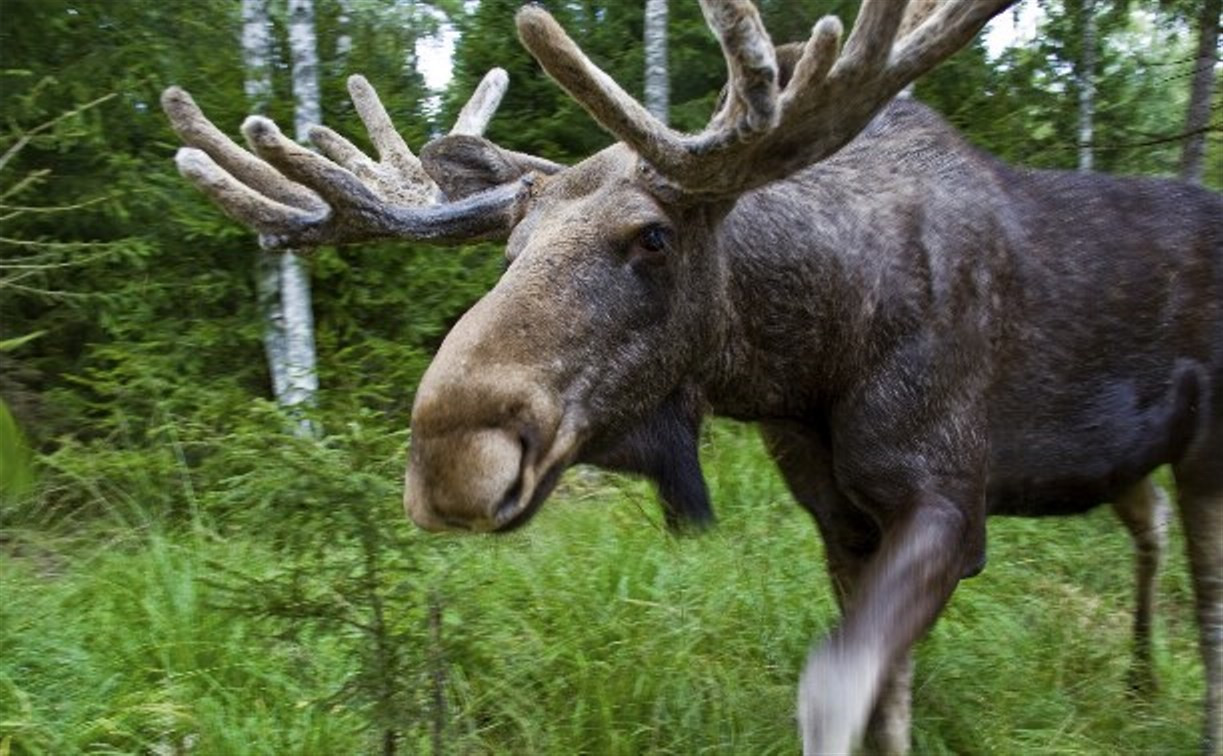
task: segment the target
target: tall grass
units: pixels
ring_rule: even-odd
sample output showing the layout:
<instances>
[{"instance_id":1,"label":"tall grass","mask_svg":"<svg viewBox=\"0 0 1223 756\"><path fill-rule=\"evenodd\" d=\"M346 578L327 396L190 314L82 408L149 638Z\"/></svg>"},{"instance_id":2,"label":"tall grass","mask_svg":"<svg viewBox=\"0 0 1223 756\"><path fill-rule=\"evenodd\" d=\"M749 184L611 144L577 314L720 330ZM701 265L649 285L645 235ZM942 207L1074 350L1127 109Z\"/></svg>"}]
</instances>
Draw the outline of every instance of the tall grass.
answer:
<instances>
[{"instance_id":1,"label":"tall grass","mask_svg":"<svg viewBox=\"0 0 1223 756\"><path fill-rule=\"evenodd\" d=\"M793 717L795 681L811 642L835 622L835 611L812 523L792 504L749 429L718 423L709 433L703 454L721 524L705 536L676 538L666 534L646 486L600 475L573 476L529 528L504 537L404 536L419 571L402 589L431 592L441 604L440 640L406 649L422 672L404 685L444 684L447 703L441 741L448 752L478 754L796 753L798 747ZM273 573L278 560L257 530L158 527L154 518L128 515L121 527L101 522L65 535L15 528L2 535L0 616L0 753L361 753L379 747L366 712L332 696L355 673L342 631L283 634L283 625L225 608L215 585L220 565ZM1102 510L1078 519L992 521L990 564L981 576L964 583L918 654L914 707L915 747L918 753L1191 753L1196 746L1202 685L1179 529L1162 575L1155 662L1163 687L1147 701L1126 693L1132 603L1132 556L1125 532ZM374 506L394 528L408 528L393 497L373 502L334 502L338 506ZM426 752L431 742L426 716L400 740L404 752Z\"/></svg>"},{"instance_id":2,"label":"tall grass","mask_svg":"<svg viewBox=\"0 0 1223 756\"><path fill-rule=\"evenodd\" d=\"M0 653L0 742L14 753L171 753L192 750L203 753L323 753L351 747L362 722L309 706L318 685L337 673L307 648L292 648L273 642L252 622L209 605L208 566L212 560L258 560L258 553L241 543L203 540L186 536L144 531L119 538L96 532L78 542L11 540L2 563L3 602L0 606L4 653Z\"/></svg>"}]
</instances>

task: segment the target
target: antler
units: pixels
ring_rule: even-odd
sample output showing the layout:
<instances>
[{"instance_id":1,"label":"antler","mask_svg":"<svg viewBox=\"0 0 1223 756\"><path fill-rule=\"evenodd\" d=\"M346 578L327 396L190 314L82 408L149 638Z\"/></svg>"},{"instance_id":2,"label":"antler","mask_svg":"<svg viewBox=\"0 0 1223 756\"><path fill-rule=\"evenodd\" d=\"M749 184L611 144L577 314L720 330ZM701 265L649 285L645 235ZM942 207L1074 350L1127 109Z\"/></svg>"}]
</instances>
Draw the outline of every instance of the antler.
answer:
<instances>
[{"instance_id":1,"label":"antler","mask_svg":"<svg viewBox=\"0 0 1223 756\"><path fill-rule=\"evenodd\" d=\"M306 248L324 244L354 243L386 237L458 242L505 233L515 222L530 180L529 176L453 202L438 201L442 194L394 127L374 88L361 76L351 76L348 82L349 93L380 157L376 163L341 135L321 125L310 128L310 139L324 155L318 155L286 138L269 118L249 116L241 127L255 155L239 147L205 117L187 92L174 86L164 91L161 104L176 131L187 145L175 157L180 172L231 216L259 232L261 244L267 248ZM489 72L461 112L451 133L477 135L483 132L505 92L509 77L499 68Z\"/></svg>"},{"instance_id":2,"label":"antler","mask_svg":"<svg viewBox=\"0 0 1223 756\"><path fill-rule=\"evenodd\" d=\"M606 129L636 151L646 162L659 187L704 196L732 196L787 175L835 152L863 129L877 111L903 87L968 42L987 21L1015 0L949 0L927 14L929 2L916 0L922 11L907 14L906 33L896 40L909 3L904 0L864 0L851 33L838 55L843 26L831 15L817 22L788 83L780 88L775 50L757 10L749 0L700 0L705 18L718 38L727 61L729 79L725 101L702 132L691 136L669 129L592 63L547 12L536 6L523 7L516 15L520 38L548 73Z\"/></svg>"}]
</instances>

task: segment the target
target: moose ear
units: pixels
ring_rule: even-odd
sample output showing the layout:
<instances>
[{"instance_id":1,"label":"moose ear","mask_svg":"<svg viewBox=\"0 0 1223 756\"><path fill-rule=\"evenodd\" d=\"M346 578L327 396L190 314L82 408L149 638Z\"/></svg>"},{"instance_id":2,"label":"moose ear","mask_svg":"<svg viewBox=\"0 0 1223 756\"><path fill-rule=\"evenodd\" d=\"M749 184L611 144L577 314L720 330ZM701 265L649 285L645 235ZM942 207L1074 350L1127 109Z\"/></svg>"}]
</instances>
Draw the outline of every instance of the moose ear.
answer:
<instances>
[{"instance_id":1,"label":"moose ear","mask_svg":"<svg viewBox=\"0 0 1223 756\"><path fill-rule=\"evenodd\" d=\"M561 165L536 157L504 149L481 137L469 135L452 134L434 140L421 149L420 160L425 170L450 201L456 201L473 194L511 182L532 171L550 175L564 169Z\"/></svg>"}]
</instances>

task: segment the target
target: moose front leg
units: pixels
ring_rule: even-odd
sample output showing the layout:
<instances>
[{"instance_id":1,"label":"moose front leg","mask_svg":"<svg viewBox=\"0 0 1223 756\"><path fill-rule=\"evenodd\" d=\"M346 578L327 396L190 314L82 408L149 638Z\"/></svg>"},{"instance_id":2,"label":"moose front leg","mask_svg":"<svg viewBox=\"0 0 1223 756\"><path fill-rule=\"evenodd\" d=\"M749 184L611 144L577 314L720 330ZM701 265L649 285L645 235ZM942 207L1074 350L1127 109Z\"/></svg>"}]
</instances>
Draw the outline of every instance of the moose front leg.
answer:
<instances>
[{"instance_id":1,"label":"moose front leg","mask_svg":"<svg viewBox=\"0 0 1223 756\"><path fill-rule=\"evenodd\" d=\"M813 516L824 542L829 574L836 600L843 615L852 601L864 570L879 546L880 538L876 523L841 493L832 474L828 449L817 433L795 423L761 423L762 437L796 501ZM909 752L910 741L912 661L906 653L895 665L872 712L865 736L868 752L882 756L902 756Z\"/></svg>"},{"instance_id":2,"label":"moose front leg","mask_svg":"<svg viewBox=\"0 0 1223 756\"><path fill-rule=\"evenodd\" d=\"M868 722L865 739L867 753L882 756L902 756L909 753L911 737L911 708L913 669L912 652L905 652L893 664Z\"/></svg>"},{"instance_id":3,"label":"moose front leg","mask_svg":"<svg viewBox=\"0 0 1223 756\"><path fill-rule=\"evenodd\" d=\"M911 691L913 672L912 654L906 651L893 662L890 670L886 671L881 690L872 709L864 736L865 751L872 756L903 756L909 753L911 741ZM859 540L854 549L846 549L837 534L844 538L852 520L823 513L824 519L818 522L825 541L830 574L839 605L845 616L861 588L861 579L871 554L863 551ZM859 526L869 526L869 522L858 522Z\"/></svg>"},{"instance_id":4,"label":"moose front leg","mask_svg":"<svg viewBox=\"0 0 1223 756\"><path fill-rule=\"evenodd\" d=\"M766 445L797 502L813 516L824 542L829 575L838 605L844 615L853 602L862 576L872 557L879 550L880 536L876 522L866 513L856 507L839 489L831 469L831 455L826 444L816 432L795 423L770 422L761 424L761 431ZM866 752L880 756L904 756L910 749L912 658L906 652L894 664L884 683L869 719L865 735Z\"/></svg>"},{"instance_id":5,"label":"moose front leg","mask_svg":"<svg viewBox=\"0 0 1223 756\"><path fill-rule=\"evenodd\" d=\"M860 741L873 708L882 691L890 669L904 660L914 642L930 628L964 573L966 543L979 543L984 536L971 530L982 525L953 502L938 495L925 494L883 533L880 546L860 576L842 622L827 640L811 652L799 684L799 718L805 755L847 753Z\"/></svg>"},{"instance_id":6,"label":"moose front leg","mask_svg":"<svg viewBox=\"0 0 1223 756\"><path fill-rule=\"evenodd\" d=\"M864 736L865 751L873 756L903 756L910 752L911 692L913 669L911 653L905 651L884 673L884 681L871 712ZM843 616L847 614L860 590L864 569L869 563L870 554L865 554L858 548L848 549L834 536L839 530L843 535L845 522L834 519L820 521L820 528L825 540L830 575Z\"/></svg>"}]
</instances>

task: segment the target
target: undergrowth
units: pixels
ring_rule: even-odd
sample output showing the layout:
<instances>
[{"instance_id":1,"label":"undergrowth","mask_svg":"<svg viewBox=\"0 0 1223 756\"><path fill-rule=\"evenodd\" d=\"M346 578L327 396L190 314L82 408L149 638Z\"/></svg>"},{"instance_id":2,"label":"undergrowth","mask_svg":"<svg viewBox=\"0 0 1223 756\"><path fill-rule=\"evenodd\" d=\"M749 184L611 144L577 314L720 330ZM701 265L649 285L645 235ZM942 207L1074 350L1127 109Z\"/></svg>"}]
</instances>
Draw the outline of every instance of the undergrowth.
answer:
<instances>
[{"instance_id":1,"label":"undergrowth","mask_svg":"<svg viewBox=\"0 0 1223 756\"><path fill-rule=\"evenodd\" d=\"M94 479L94 512L48 523L28 501L6 519L0 537L0 753L84 753L317 754L377 752L493 754L794 753L798 748L794 719L795 682L810 644L836 620L815 528L787 495L749 428L718 423L705 436L704 463L721 523L706 535L668 536L647 485L596 473L572 474L530 528L502 537L438 537L416 532L403 518L397 487L403 437L350 426L319 449L286 440L259 448L233 438L224 477L198 470L177 477L180 488L190 485L196 506L177 520L141 505L140 477L125 477L121 491ZM1176 526L1161 579L1154 662L1162 687L1147 700L1127 693L1133 584L1129 539L1105 508L1078 518L991 521L990 563L983 575L965 582L918 653L914 711L916 753L1190 753L1196 748L1202 686L1182 543ZM373 567L361 532L379 531Z\"/></svg>"}]
</instances>

